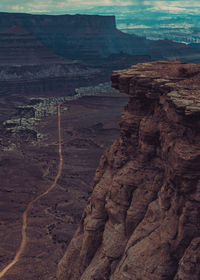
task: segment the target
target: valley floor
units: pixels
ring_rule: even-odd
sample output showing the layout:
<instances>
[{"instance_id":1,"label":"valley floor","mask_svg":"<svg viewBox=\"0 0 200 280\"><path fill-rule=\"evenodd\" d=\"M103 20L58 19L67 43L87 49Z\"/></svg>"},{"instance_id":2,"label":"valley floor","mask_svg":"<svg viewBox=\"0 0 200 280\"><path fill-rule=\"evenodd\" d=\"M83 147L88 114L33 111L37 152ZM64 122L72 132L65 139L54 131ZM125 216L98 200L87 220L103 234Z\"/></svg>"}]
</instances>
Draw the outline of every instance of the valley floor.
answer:
<instances>
[{"instance_id":1,"label":"valley floor","mask_svg":"<svg viewBox=\"0 0 200 280\"><path fill-rule=\"evenodd\" d=\"M11 268L3 278L5 280L46 280L55 279L56 267L74 233L80 220L81 214L92 188L92 179L99 160L103 152L119 135L118 124L123 106L127 103L127 97L120 94L102 94L95 96L89 96L70 102L65 102L62 106L61 118L63 158L63 171L55 188L45 196L34 203L28 215L27 226L27 245L23 255L17 264ZM30 201L45 191L52 183L57 173L59 160L58 151L57 126L57 115L42 119L38 127L38 131L48 136L40 142L19 142L14 150L0 152L0 241L0 272L13 259L21 241L22 214Z\"/></svg>"}]
</instances>

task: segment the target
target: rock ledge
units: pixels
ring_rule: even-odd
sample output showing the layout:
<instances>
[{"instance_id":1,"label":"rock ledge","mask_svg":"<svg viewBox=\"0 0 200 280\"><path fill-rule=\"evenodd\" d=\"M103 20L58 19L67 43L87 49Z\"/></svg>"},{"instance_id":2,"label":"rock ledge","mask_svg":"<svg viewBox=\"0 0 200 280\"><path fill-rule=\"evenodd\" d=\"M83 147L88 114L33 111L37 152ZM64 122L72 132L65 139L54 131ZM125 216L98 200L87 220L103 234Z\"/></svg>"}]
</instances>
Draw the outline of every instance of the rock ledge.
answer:
<instances>
[{"instance_id":1,"label":"rock ledge","mask_svg":"<svg viewBox=\"0 0 200 280\"><path fill-rule=\"evenodd\" d=\"M58 265L57 280L64 280L157 280L171 279L176 280L200 280L200 274L200 145L200 113L200 106L199 102L200 94L200 66L175 62L154 62L136 65L127 70L114 71L111 78L113 87L130 95L130 99L122 114L120 125L120 137L103 155L95 175L93 192L83 213L80 224L64 256Z\"/></svg>"}]
</instances>

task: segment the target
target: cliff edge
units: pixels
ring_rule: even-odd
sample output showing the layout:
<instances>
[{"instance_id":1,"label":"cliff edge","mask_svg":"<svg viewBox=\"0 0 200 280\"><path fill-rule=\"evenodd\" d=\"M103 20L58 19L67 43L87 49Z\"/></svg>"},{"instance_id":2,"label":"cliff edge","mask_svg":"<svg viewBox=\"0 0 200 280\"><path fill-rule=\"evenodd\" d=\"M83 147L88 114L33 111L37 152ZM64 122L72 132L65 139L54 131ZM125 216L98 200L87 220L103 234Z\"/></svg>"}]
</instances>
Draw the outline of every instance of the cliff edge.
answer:
<instances>
[{"instance_id":1,"label":"cliff edge","mask_svg":"<svg viewBox=\"0 0 200 280\"><path fill-rule=\"evenodd\" d=\"M200 280L200 144L200 65L186 64L178 62L160 62L137 64L128 70L114 71L111 78L113 86L123 92L127 93L130 97L128 105L124 109L120 123L120 138L106 151L102 157L94 178L94 189L85 209L79 226L64 256L58 265L57 280L64 280L134 280L162 280L166 279L181 280Z\"/></svg>"}]
</instances>

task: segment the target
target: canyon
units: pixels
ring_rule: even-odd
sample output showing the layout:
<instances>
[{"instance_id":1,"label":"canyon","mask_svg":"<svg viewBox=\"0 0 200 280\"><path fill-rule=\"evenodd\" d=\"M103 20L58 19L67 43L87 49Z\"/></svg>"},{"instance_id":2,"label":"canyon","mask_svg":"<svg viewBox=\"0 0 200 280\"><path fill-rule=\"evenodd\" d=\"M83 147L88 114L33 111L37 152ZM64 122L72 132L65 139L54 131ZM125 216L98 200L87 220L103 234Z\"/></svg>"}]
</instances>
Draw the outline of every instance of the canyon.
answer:
<instances>
[{"instance_id":1,"label":"canyon","mask_svg":"<svg viewBox=\"0 0 200 280\"><path fill-rule=\"evenodd\" d=\"M143 37L132 34L123 33L116 27L115 16L85 15L78 14L74 15L58 15L54 16L50 15L36 15L17 13L0 13L0 38L2 33L13 25L13 23L17 21L20 25L30 33L40 42L59 56L72 60L80 60L89 65L97 68L102 66L102 62L106 63L105 58L110 58L106 66L109 70L113 69L111 63L111 54L118 54L125 53L133 56L126 67L135 64L135 59L139 56L149 55L153 60L157 59L170 60L174 59L192 62L200 62L200 51L192 47L185 44L177 43L171 41L167 42L164 40L156 41L147 39ZM121 69L119 63L117 69Z\"/></svg>"},{"instance_id":2,"label":"canyon","mask_svg":"<svg viewBox=\"0 0 200 280\"><path fill-rule=\"evenodd\" d=\"M198 63L200 59L200 51L191 46L166 40L153 41L134 35L126 34L117 29L114 16L64 15L57 16L10 13L0 13L0 178L0 267L1 271L12 261L21 241L22 216L28 204L45 192L55 179L58 166L57 105L60 109L62 140L63 158L63 171L54 189L39 201L34 202L27 216L27 245L21 258L4 276L2 280L51 280L55 279L57 269L57 280L123 280L127 279L160 280L168 279L183 280L199 280L199 237L200 228L199 219L199 168L200 162L199 143L200 105L199 92L200 66L181 62L166 62L166 60L179 60ZM113 89L110 88L109 77L113 69L118 70L113 72L111 77ZM141 62L129 69L120 70ZM160 58L165 61L152 61Z\"/></svg>"},{"instance_id":3,"label":"canyon","mask_svg":"<svg viewBox=\"0 0 200 280\"><path fill-rule=\"evenodd\" d=\"M16 103L15 109L16 113L10 118L6 120L2 123L2 134L6 136L10 135L10 140L8 137L4 137L0 138L1 142L0 146L2 150L8 150L16 147L16 136L23 139L23 141L39 141L44 138L45 140L46 135L39 133L37 127L40 122L45 118L49 116L53 116L57 114L57 108L58 104L61 104L79 99L88 96L93 96L107 93L111 94L117 91L111 88L109 83L101 84L94 86L76 88L73 96L53 97L44 98L40 97L35 97L27 98L26 105L22 104L17 106ZM12 141L12 136L14 136L14 141ZM67 110L67 107L64 109ZM1 113L0 118L1 120Z\"/></svg>"},{"instance_id":4,"label":"canyon","mask_svg":"<svg viewBox=\"0 0 200 280\"><path fill-rule=\"evenodd\" d=\"M199 219L200 211L200 150L199 146L200 136L200 97L199 92L200 66L195 64L189 64L178 62L170 62L159 61L155 62L139 64L128 69L113 72L111 78L113 87L129 95L129 101L122 113L120 124L120 135L102 156L93 181L93 191L83 212L79 226L58 266L57 280L123 280L127 279L158 280L170 279L179 280L198 280L200 276L200 223Z\"/></svg>"},{"instance_id":5,"label":"canyon","mask_svg":"<svg viewBox=\"0 0 200 280\"><path fill-rule=\"evenodd\" d=\"M28 31L24 28L20 26L18 22L16 22L9 28L4 30L0 35L0 79L1 87L0 92L5 95L6 93L11 94L16 93L29 96L40 96L73 95L75 88L81 86L88 85L89 78L92 84L102 80L103 75L98 69L90 68L84 64L74 60L67 60L56 55L53 51L49 49L40 42Z\"/></svg>"},{"instance_id":6,"label":"canyon","mask_svg":"<svg viewBox=\"0 0 200 280\"><path fill-rule=\"evenodd\" d=\"M96 85L102 82L108 82L111 71L126 68L134 64L160 59L165 60L178 60L198 63L200 60L200 51L196 48L185 44L173 42L169 40L161 40L157 41L151 40L132 34L126 34L117 29L114 16L84 15L60 15L56 16L44 15L37 15L13 13L0 13L0 82L1 86L0 93L4 95L8 93L42 97L55 96L73 95L75 88L83 86L90 86Z\"/></svg>"},{"instance_id":7,"label":"canyon","mask_svg":"<svg viewBox=\"0 0 200 280\"><path fill-rule=\"evenodd\" d=\"M88 197L91 192L91 182L100 157L103 152L119 134L118 123L123 106L127 103L127 97L120 94L113 94L106 84L98 87L82 88L76 88L76 96L69 97L31 98L25 101L30 105L23 105L25 100L17 96L18 104L14 97L5 100L4 110L0 109L0 118L5 121L5 126L0 127L1 136L0 141L0 237L0 272L13 260L21 241L22 215L28 204L38 196L46 191L53 182L58 168L57 121L57 114L56 110L57 104L62 103L61 110L61 122L63 165L63 172L54 189L41 199L33 204L27 216L27 245L23 254L18 262L3 276L2 280L20 280L24 279L43 280L55 279L57 263L61 258L79 223L82 210L85 206ZM0 101L3 105L4 99L0 95ZM13 103L18 105L15 111L13 108ZM16 121L21 119L21 124Z\"/></svg>"}]
</instances>

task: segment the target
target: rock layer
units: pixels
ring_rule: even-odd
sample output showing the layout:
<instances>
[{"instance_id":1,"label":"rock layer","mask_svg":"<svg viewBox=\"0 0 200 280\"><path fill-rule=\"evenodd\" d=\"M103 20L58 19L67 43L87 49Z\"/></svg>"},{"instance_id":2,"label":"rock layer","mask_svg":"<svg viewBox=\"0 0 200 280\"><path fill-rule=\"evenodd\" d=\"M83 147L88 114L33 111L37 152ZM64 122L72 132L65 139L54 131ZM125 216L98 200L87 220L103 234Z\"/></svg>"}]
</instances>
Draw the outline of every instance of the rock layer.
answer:
<instances>
[{"instance_id":1,"label":"rock layer","mask_svg":"<svg viewBox=\"0 0 200 280\"><path fill-rule=\"evenodd\" d=\"M140 55L140 57L130 57L129 63L123 67L128 67L136 61L142 62L149 61L149 58L144 61L144 55L148 55L153 59L168 59L177 59L189 62L200 62L200 51L192 47L185 44L173 42L169 40L158 40L160 41L149 40L144 37L140 37L136 35L124 33L117 29L114 16L84 15L59 15L55 16L49 15L35 15L19 13L0 13L0 33L12 26L14 21L18 21L20 25L36 37L39 41L57 54L68 59L78 59L91 64L95 67L101 67L102 63L106 64L106 58L108 57L109 61L107 63L106 67L109 67L110 62L117 64L117 69L122 69L120 63L124 64L124 61L117 61L111 54L116 54L125 53L131 55Z\"/></svg>"},{"instance_id":2,"label":"rock layer","mask_svg":"<svg viewBox=\"0 0 200 280\"><path fill-rule=\"evenodd\" d=\"M186 64L178 62L154 62L141 64L127 70L113 71L112 78L112 86L129 95L130 99L122 114L120 125L120 139L116 140L102 157L94 178L94 189L85 209L79 226L64 256L58 265L57 280L129 280L162 280L167 279L182 280L191 279L196 280L200 279L199 263L200 259L200 223L199 219L200 209L200 133L199 129L200 121L200 65Z\"/></svg>"},{"instance_id":3,"label":"rock layer","mask_svg":"<svg viewBox=\"0 0 200 280\"><path fill-rule=\"evenodd\" d=\"M20 26L17 22L10 28L1 33L0 40L0 65L27 65L60 63L64 63L64 60L60 58L38 41L25 29Z\"/></svg>"},{"instance_id":4,"label":"rock layer","mask_svg":"<svg viewBox=\"0 0 200 280\"><path fill-rule=\"evenodd\" d=\"M75 87L83 86L88 84L88 80L91 79L92 83L98 83L98 80L101 80L104 75L97 69L92 69L82 63L78 62L79 61L66 60L58 56L46 47L27 31L16 23L15 25L0 34L0 74L1 92L5 92L39 96L52 95L72 95Z\"/></svg>"}]
</instances>

